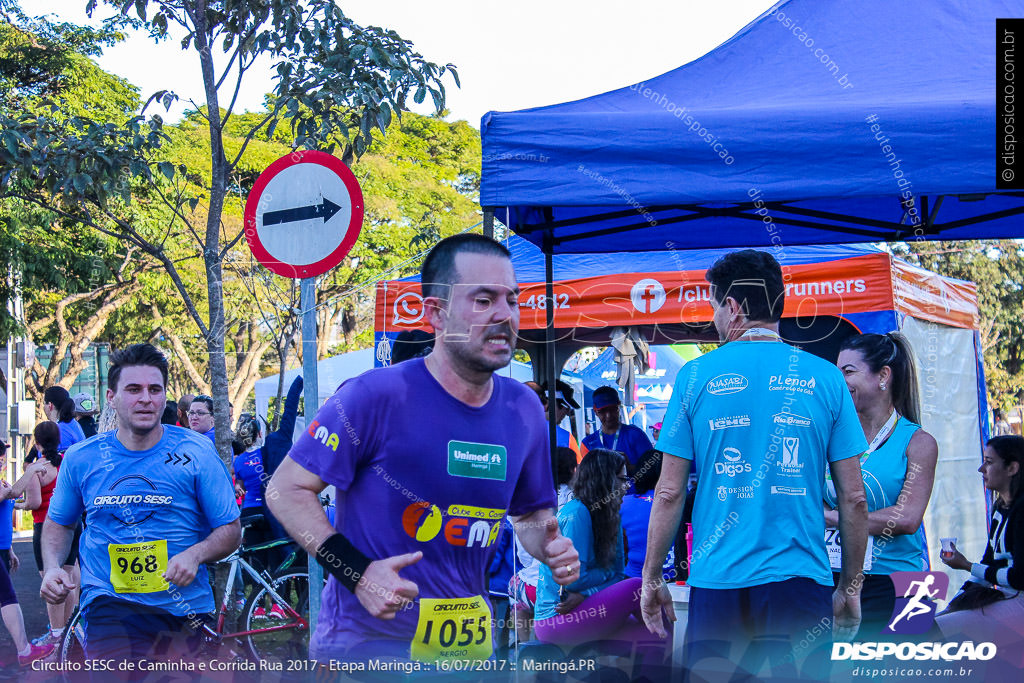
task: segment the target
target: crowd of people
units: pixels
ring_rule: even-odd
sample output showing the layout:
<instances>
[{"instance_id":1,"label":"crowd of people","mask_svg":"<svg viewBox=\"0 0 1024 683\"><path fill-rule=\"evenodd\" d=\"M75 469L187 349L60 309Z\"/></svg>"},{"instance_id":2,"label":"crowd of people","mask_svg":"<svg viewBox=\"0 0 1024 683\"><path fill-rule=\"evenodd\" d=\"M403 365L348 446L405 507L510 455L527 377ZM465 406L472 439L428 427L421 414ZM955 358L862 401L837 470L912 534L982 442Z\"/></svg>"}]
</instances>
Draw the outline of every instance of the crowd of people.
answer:
<instances>
[{"instance_id":1,"label":"crowd of people","mask_svg":"<svg viewBox=\"0 0 1024 683\"><path fill-rule=\"evenodd\" d=\"M599 428L580 441L559 425L553 472L547 422L580 407L570 386L558 381L551 406L548 388L495 374L510 362L518 334L518 286L507 249L487 237L465 234L440 241L421 268L424 318L436 331L431 341L414 340L402 359L344 382L292 444L302 378L292 384L276 431L252 414L241 415L231 439L235 454L229 470L215 452L214 399L203 394L166 401L167 361L155 347L141 343L111 354L106 410L97 423L95 401L52 386L24 475L12 485L0 484L0 512L10 518L11 507L33 510L35 555L51 626L38 644L29 643L8 573L20 564L1 532L0 611L24 663L49 655L75 604L81 604L88 657L146 656L160 633L182 633L178 653L194 652L197 619L214 608L205 564L230 554L240 543L240 520L248 520L246 542L253 544L288 534L322 564L328 577L310 644L311 659L408 661L487 660L509 646L507 623L513 623L519 645L530 640L563 647L616 639L667 658L675 614L667 582L685 578L690 589L683 666L723 658L755 672L766 661L775 675L795 675L807 654L796 650L793 636L826 628L839 640L887 639L897 599L892 574L929 569L923 524L935 475L939 446L922 427L913 351L900 333L854 335L843 342L835 364L783 342L778 327L786 297L781 268L769 253L747 250L724 255L708 272L715 328L723 344L682 367L663 422L654 425L655 442L627 421L617 388L601 386L592 395ZM946 638L985 632L996 642L1009 642L1024 617L1024 439L999 435L988 442L980 472L994 496L988 550L976 564L955 550L942 560L972 575L937 623ZM318 497L329 484L338 490L338 515L329 519ZM504 605L505 625L493 620Z\"/></svg>"}]
</instances>

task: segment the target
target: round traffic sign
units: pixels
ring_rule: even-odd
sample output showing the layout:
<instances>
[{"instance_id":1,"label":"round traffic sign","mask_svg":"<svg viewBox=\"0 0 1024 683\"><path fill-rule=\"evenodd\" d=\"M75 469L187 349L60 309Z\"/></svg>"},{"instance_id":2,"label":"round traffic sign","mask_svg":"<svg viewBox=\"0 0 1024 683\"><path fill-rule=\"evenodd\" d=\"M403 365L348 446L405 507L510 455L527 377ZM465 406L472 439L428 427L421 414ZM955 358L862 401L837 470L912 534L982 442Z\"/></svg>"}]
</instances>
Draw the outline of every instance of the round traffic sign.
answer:
<instances>
[{"instance_id":1,"label":"round traffic sign","mask_svg":"<svg viewBox=\"0 0 1024 683\"><path fill-rule=\"evenodd\" d=\"M277 160L261 173L248 196L244 215L246 240L255 258L264 266L276 274L293 278L315 277L338 265L354 244L359 234L363 219L363 198L358 182L349 168L338 157L319 151L296 151Z\"/></svg>"}]
</instances>

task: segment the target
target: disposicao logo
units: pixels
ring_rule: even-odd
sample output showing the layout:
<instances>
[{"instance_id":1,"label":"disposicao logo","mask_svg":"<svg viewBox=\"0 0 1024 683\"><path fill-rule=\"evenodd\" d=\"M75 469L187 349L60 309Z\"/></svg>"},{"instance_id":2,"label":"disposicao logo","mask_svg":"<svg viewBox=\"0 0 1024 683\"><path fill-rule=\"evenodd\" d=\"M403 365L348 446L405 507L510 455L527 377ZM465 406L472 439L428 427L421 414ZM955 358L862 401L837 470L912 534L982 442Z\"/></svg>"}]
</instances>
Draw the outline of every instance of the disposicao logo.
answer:
<instances>
[{"instance_id":1,"label":"disposicao logo","mask_svg":"<svg viewBox=\"0 0 1024 683\"><path fill-rule=\"evenodd\" d=\"M940 572L895 572L889 576L895 585L896 600L890 623L882 632L886 634L921 634L930 629L933 623L936 610L936 600L945 600L949 581L948 575Z\"/></svg>"},{"instance_id":2,"label":"disposicao logo","mask_svg":"<svg viewBox=\"0 0 1024 683\"><path fill-rule=\"evenodd\" d=\"M734 373L726 373L718 376L710 380L706 386L708 392L714 395L726 395L740 392L747 388L748 384L747 378L741 375Z\"/></svg>"}]
</instances>

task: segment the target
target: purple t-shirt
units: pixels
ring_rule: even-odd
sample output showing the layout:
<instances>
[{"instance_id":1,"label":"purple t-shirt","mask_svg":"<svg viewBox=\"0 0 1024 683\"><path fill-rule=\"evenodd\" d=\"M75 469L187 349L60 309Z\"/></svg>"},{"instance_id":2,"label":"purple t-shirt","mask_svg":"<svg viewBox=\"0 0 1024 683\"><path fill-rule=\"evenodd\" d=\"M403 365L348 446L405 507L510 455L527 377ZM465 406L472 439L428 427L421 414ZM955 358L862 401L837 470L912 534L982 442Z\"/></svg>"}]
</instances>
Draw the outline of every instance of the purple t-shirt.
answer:
<instances>
[{"instance_id":1,"label":"purple t-shirt","mask_svg":"<svg viewBox=\"0 0 1024 683\"><path fill-rule=\"evenodd\" d=\"M422 550L424 558L399 573L419 586L419 598L464 598L488 593L485 577L503 517L556 506L546 425L542 407L528 387L511 379L495 376L492 395L486 405L474 409L451 396L431 375L420 358L389 367L371 370L342 384L288 454L297 463L339 489L336 528L373 560ZM357 654L407 656L419 617L419 600L387 622L370 616L354 595L331 577L323 593L322 612L311 641L311 657L328 659Z\"/></svg>"}]
</instances>

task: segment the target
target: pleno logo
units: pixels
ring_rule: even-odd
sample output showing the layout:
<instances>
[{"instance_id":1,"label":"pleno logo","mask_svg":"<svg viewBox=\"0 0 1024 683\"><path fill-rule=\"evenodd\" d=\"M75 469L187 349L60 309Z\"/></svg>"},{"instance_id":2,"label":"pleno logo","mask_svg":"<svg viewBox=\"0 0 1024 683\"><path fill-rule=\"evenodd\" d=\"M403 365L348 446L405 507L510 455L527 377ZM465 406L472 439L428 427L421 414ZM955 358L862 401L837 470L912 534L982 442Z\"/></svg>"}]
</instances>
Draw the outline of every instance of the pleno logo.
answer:
<instances>
[{"instance_id":1,"label":"pleno logo","mask_svg":"<svg viewBox=\"0 0 1024 683\"><path fill-rule=\"evenodd\" d=\"M896 601L889 625L882 630L882 634L921 634L929 630L933 623L936 610L935 600L945 600L948 589L949 578L946 574L939 572L895 572L890 575L895 587Z\"/></svg>"}]
</instances>

